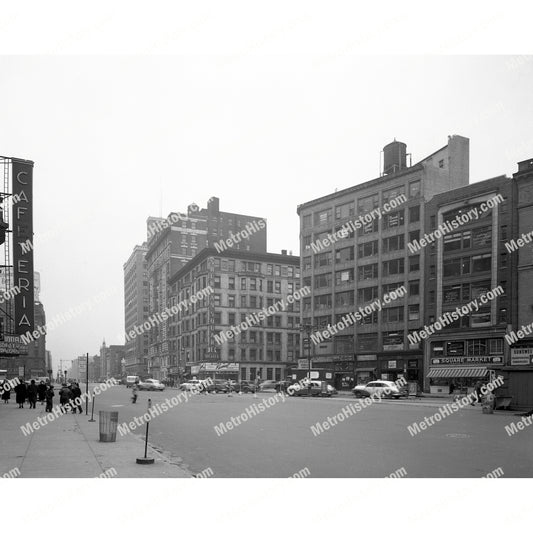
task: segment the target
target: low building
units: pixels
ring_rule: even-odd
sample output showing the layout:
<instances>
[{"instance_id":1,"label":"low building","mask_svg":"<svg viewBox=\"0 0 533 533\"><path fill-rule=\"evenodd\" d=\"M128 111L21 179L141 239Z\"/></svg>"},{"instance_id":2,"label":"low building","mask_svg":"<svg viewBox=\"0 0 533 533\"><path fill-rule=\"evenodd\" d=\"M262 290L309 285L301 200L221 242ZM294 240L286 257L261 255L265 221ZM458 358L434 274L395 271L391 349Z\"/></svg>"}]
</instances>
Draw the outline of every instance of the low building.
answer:
<instances>
[{"instance_id":1,"label":"low building","mask_svg":"<svg viewBox=\"0 0 533 533\"><path fill-rule=\"evenodd\" d=\"M179 369L179 378L195 375L206 375L245 380L279 380L287 377L289 369L295 365L300 353L299 315L300 311L300 301L290 302L292 294L300 290L299 257L290 255L284 251L280 254L233 250L218 252L213 248L206 248L179 270L169 281L171 288L171 305L178 305L208 287L212 288L212 293L179 311L180 312L169 320L171 363Z\"/></svg>"}]
</instances>

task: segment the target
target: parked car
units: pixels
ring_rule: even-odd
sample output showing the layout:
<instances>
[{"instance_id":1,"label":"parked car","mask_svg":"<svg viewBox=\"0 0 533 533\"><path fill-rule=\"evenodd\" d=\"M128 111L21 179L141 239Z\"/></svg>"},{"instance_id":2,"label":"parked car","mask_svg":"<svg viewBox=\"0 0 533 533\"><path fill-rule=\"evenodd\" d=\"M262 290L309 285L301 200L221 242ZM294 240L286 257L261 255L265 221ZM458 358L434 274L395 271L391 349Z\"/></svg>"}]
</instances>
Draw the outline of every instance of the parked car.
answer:
<instances>
[{"instance_id":1,"label":"parked car","mask_svg":"<svg viewBox=\"0 0 533 533\"><path fill-rule=\"evenodd\" d=\"M179 389L183 391L192 391L198 389L203 385L204 381L196 379L193 379L186 382L180 384ZM210 386L205 386L206 390L210 390L209 389Z\"/></svg>"},{"instance_id":2,"label":"parked car","mask_svg":"<svg viewBox=\"0 0 533 533\"><path fill-rule=\"evenodd\" d=\"M153 379L148 379L144 381L143 381L138 384L138 390L155 391L164 391L165 387L164 385L157 380Z\"/></svg>"},{"instance_id":3,"label":"parked car","mask_svg":"<svg viewBox=\"0 0 533 533\"><path fill-rule=\"evenodd\" d=\"M308 385L304 385L294 384L292 390L293 391L292 396L306 396L308 395L315 396L329 397L337 391L330 385L325 382L316 380L311 380Z\"/></svg>"},{"instance_id":4,"label":"parked car","mask_svg":"<svg viewBox=\"0 0 533 533\"><path fill-rule=\"evenodd\" d=\"M277 391L276 387L278 382L274 380L266 380L259 384L259 390L263 392L271 391L275 392Z\"/></svg>"},{"instance_id":5,"label":"parked car","mask_svg":"<svg viewBox=\"0 0 533 533\"><path fill-rule=\"evenodd\" d=\"M384 397L399 398L406 395L404 388L401 391L393 381L375 380L363 385L357 385L352 390L356 397L367 397L374 394L383 396Z\"/></svg>"}]
</instances>

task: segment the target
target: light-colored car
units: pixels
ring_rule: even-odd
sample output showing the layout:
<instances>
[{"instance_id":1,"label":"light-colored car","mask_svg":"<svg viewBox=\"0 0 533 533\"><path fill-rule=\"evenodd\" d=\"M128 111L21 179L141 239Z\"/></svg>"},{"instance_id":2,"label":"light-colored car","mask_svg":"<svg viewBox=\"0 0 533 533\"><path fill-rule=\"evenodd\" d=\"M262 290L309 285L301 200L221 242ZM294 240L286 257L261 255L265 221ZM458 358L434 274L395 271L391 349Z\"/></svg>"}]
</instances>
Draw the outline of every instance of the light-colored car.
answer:
<instances>
[{"instance_id":1,"label":"light-colored car","mask_svg":"<svg viewBox=\"0 0 533 533\"><path fill-rule=\"evenodd\" d=\"M147 380L141 382L137 385L139 390L154 391L164 391L165 387L164 385L157 380L153 379L145 379Z\"/></svg>"},{"instance_id":2,"label":"light-colored car","mask_svg":"<svg viewBox=\"0 0 533 533\"><path fill-rule=\"evenodd\" d=\"M141 382L139 376L132 375L126 377L126 387L128 388L132 387L135 383L137 381Z\"/></svg>"},{"instance_id":3,"label":"light-colored car","mask_svg":"<svg viewBox=\"0 0 533 533\"><path fill-rule=\"evenodd\" d=\"M198 390L203 385L204 381L202 380L191 380L180 384L179 389L183 391L189 391ZM207 387L206 385L206 389L207 391Z\"/></svg>"},{"instance_id":4,"label":"light-colored car","mask_svg":"<svg viewBox=\"0 0 533 533\"><path fill-rule=\"evenodd\" d=\"M383 397L398 398L405 396L405 392L399 389L395 383L391 381L379 380L375 380L363 385L358 385L353 388L352 391L356 397L367 397L373 395L378 395Z\"/></svg>"},{"instance_id":5,"label":"light-colored car","mask_svg":"<svg viewBox=\"0 0 533 533\"><path fill-rule=\"evenodd\" d=\"M307 385L303 384L300 385L296 384L292 386L292 395L295 396L323 396L330 397L331 395L336 393L336 389L332 386L323 381L315 380L310 380Z\"/></svg>"}]
</instances>

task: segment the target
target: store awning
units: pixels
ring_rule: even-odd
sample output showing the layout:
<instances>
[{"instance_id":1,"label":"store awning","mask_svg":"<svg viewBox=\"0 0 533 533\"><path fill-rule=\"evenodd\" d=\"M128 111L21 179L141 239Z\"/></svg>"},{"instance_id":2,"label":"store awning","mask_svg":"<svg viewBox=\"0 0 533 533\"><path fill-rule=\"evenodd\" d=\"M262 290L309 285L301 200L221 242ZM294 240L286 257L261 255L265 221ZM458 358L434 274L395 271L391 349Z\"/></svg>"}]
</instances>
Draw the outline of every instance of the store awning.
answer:
<instances>
[{"instance_id":1,"label":"store awning","mask_svg":"<svg viewBox=\"0 0 533 533\"><path fill-rule=\"evenodd\" d=\"M356 367L355 372L373 372L377 369L374 367L364 367L362 368L357 368Z\"/></svg>"},{"instance_id":2,"label":"store awning","mask_svg":"<svg viewBox=\"0 0 533 533\"><path fill-rule=\"evenodd\" d=\"M481 378L485 376L487 372L487 367L447 367L445 368L431 368L427 376L429 378L448 378L471 377L476 377Z\"/></svg>"}]
</instances>

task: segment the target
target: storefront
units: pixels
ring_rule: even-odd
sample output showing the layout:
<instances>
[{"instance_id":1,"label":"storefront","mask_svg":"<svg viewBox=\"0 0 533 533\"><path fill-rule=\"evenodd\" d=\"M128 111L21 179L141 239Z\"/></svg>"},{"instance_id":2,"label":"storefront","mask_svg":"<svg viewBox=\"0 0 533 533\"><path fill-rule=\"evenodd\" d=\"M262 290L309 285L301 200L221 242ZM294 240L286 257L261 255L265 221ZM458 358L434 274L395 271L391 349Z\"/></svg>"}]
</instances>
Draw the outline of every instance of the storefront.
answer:
<instances>
[{"instance_id":1,"label":"storefront","mask_svg":"<svg viewBox=\"0 0 533 533\"><path fill-rule=\"evenodd\" d=\"M450 394L457 390L463 393L470 393L475 389L476 383L486 381L489 367L499 368L504 364L503 343L502 338L484 339L457 339L446 341L436 341L430 343L430 353L428 369L426 379L430 393Z\"/></svg>"}]
</instances>

